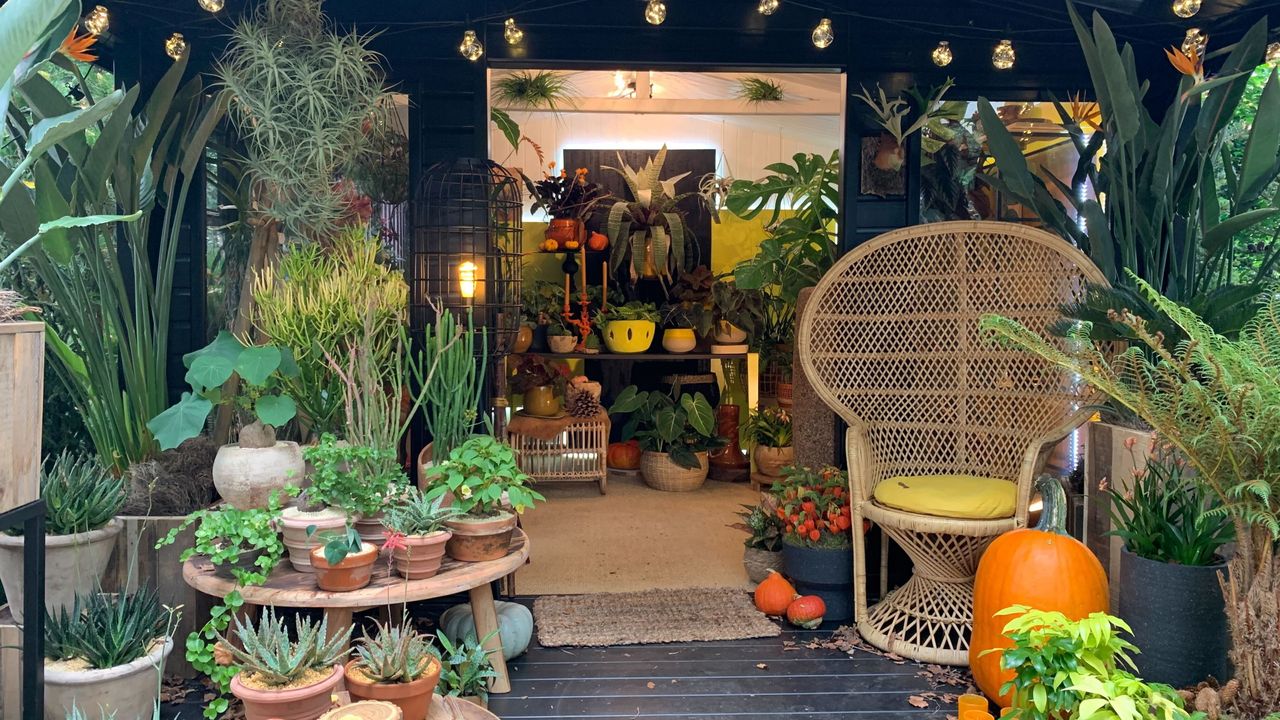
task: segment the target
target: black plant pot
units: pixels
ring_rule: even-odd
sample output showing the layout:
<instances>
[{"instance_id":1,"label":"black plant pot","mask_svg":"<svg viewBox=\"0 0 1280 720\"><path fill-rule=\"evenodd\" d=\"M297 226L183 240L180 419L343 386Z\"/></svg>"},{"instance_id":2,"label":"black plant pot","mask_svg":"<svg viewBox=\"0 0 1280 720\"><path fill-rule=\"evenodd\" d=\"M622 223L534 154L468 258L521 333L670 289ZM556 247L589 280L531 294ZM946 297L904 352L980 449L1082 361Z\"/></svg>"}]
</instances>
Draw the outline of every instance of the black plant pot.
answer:
<instances>
[{"instance_id":1,"label":"black plant pot","mask_svg":"<svg viewBox=\"0 0 1280 720\"><path fill-rule=\"evenodd\" d=\"M1225 563L1210 566L1196 567L1158 562L1140 557L1123 548L1118 577L1120 587L1117 613L1133 630L1134 644L1142 651L1134 656L1139 676L1149 681L1165 683L1175 687L1193 686L1211 676L1225 681L1229 676L1228 651L1229 637L1218 572L1225 572Z\"/></svg>"},{"instance_id":2,"label":"black plant pot","mask_svg":"<svg viewBox=\"0 0 1280 720\"><path fill-rule=\"evenodd\" d=\"M532 343L529 348L529 352L541 353L545 353L549 351L547 340L548 332L548 325L538 324L534 326Z\"/></svg>"},{"instance_id":3,"label":"black plant pot","mask_svg":"<svg viewBox=\"0 0 1280 720\"><path fill-rule=\"evenodd\" d=\"M788 542L783 543L783 558L784 574L792 581L800 595L815 595L821 597L826 607L825 620L840 622L850 620L853 616L852 565L852 547L834 549L805 547Z\"/></svg>"}]
</instances>

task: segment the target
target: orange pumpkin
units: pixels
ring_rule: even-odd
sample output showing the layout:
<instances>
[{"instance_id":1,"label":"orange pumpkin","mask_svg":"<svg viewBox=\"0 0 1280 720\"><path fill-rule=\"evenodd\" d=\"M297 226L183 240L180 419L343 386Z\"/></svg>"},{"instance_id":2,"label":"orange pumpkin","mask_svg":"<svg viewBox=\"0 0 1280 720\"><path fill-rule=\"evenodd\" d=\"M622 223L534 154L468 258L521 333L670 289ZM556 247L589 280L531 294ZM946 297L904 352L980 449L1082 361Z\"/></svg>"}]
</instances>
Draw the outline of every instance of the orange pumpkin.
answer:
<instances>
[{"instance_id":1,"label":"orange pumpkin","mask_svg":"<svg viewBox=\"0 0 1280 720\"><path fill-rule=\"evenodd\" d=\"M757 587L754 594L754 601L757 609L769 616L783 616L797 595L795 588L782 575L773 570L769 570L767 576Z\"/></svg>"},{"instance_id":2,"label":"orange pumpkin","mask_svg":"<svg viewBox=\"0 0 1280 720\"><path fill-rule=\"evenodd\" d=\"M1043 510L1039 523L1033 528L1024 528L1005 533L992 542L980 561L975 578L973 630L969 652L971 670L979 688L1002 707L1011 706L1011 694L1000 694L1001 687L1013 678L1013 671L1000 668L1001 651L982 654L989 649L1004 649L1013 645L1001 632L1011 616L995 617L994 613L1013 605L1023 605L1045 611L1059 611L1074 621L1095 612L1107 612L1109 607L1108 581L1100 562L1086 546L1068 535L1065 530L1066 497L1060 483L1043 475L1035 484L1043 500Z\"/></svg>"},{"instance_id":3,"label":"orange pumpkin","mask_svg":"<svg viewBox=\"0 0 1280 720\"><path fill-rule=\"evenodd\" d=\"M606 249L608 246L608 237L603 234L596 232L592 232L587 241L587 244L590 250L599 251Z\"/></svg>"},{"instance_id":4,"label":"orange pumpkin","mask_svg":"<svg viewBox=\"0 0 1280 720\"><path fill-rule=\"evenodd\" d=\"M812 629L818 627L821 623L826 611L825 603L821 597L812 595L796 597L788 606L786 612L786 619L792 624L805 629Z\"/></svg>"},{"instance_id":5,"label":"orange pumpkin","mask_svg":"<svg viewBox=\"0 0 1280 720\"><path fill-rule=\"evenodd\" d=\"M617 469L632 470L639 468L642 452L638 442L634 440L623 441L609 444L607 452L607 466Z\"/></svg>"}]
</instances>

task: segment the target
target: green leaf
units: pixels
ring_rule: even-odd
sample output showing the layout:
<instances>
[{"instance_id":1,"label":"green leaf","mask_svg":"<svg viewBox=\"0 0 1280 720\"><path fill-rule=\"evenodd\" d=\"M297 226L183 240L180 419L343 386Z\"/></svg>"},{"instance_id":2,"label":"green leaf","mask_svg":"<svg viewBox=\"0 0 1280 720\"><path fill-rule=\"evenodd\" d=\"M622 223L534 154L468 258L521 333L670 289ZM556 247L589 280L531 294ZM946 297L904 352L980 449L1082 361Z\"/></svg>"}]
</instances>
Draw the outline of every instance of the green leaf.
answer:
<instances>
[{"instance_id":1,"label":"green leaf","mask_svg":"<svg viewBox=\"0 0 1280 720\"><path fill-rule=\"evenodd\" d=\"M41 156L64 139L83 132L113 112L125 98L125 91L118 89L98 100L86 108L81 108L65 114L41 120L33 125L27 145L27 152L34 156Z\"/></svg>"},{"instance_id":2,"label":"green leaf","mask_svg":"<svg viewBox=\"0 0 1280 720\"><path fill-rule=\"evenodd\" d=\"M241 353L245 350L245 346L228 331L222 330L210 344L200 349L184 355L183 360L185 366L190 368L196 359L205 355L215 355L225 359L234 369Z\"/></svg>"},{"instance_id":3,"label":"green leaf","mask_svg":"<svg viewBox=\"0 0 1280 720\"><path fill-rule=\"evenodd\" d=\"M283 426L296 416L296 404L291 397L279 395L267 395L258 399L255 405L255 412L259 420L265 424L278 428Z\"/></svg>"},{"instance_id":4,"label":"green leaf","mask_svg":"<svg viewBox=\"0 0 1280 720\"><path fill-rule=\"evenodd\" d=\"M195 391L202 392L206 389L219 387L230 379L236 368L228 359L219 355L208 354L197 357L192 363L184 379Z\"/></svg>"},{"instance_id":5,"label":"green leaf","mask_svg":"<svg viewBox=\"0 0 1280 720\"><path fill-rule=\"evenodd\" d=\"M513 149L518 149L521 131L519 126L510 116L507 112L495 107L491 109L491 121L497 126Z\"/></svg>"},{"instance_id":6,"label":"green leaf","mask_svg":"<svg viewBox=\"0 0 1280 720\"><path fill-rule=\"evenodd\" d=\"M1011 192L1022 199L1029 200L1035 196L1035 187L1031 172L1020 147L1011 135L989 101L984 96L978 99L978 109L983 128L987 135L988 144L1000 173L1000 177Z\"/></svg>"},{"instance_id":7,"label":"green leaf","mask_svg":"<svg viewBox=\"0 0 1280 720\"><path fill-rule=\"evenodd\" d=\"M677 411L673 408L666 407L659 410L654 417L654 426L659 436L666 442L673 442L682 436L686 419L685 414Z\"/></svg>"},{"instance_id":8,"label":"green leaf","mask_svg":"<svg viewBox=\"0 0 1280 720\"><path fill-rule=\"evenodd\" d=\"M188 392L184 392L179 402L147 422L147 426L163 450L175 449L185 441L200 434L213 406L208 400L195 396Z\"/></svg>"},{"instance_id":9,"label":"green leaf","mask_svg":"<svg viewBox=\"0 0 1280 720\"><path fill-rule=\"evenodd\" d=\"M705 437L711 437L715 431L715 421L714 412L704 395L699 392L692 395L685 394L680 397L680 402L687 415L689 424L699 433Z\"/></svg>"},{"instance_id":10,"label":"green leaf","mask_svg":"<svg viewBox=\"0 0 1280 720\"><path fill-rule=\"evenodd\" d=\"M1206 254L1213 255L1224 249L1233 236L1255 225L1280 213L1280 208L1272 207L1267 207L1248 211L1235 215L1215 225L1205 233L1203 242Z\"/></svg>"},{"instance_id":11,"label":"green leaf","mask_svg":"<svg viewBox=\"0 0 1280 720\"><path fill-rule=\"evenodd\" d=\"M1275 177L1277 156L1280 152L1280 84L1277 80L1276 71L1272 70L1264 86L1258 101L1258 107L1244 152L1237 203L1244 197L1258 194Z\"/></svg>"},{"instance_id":12,"label":"green leaf","mask_svg":"<svg viewBox=\"0 0 1280 720\"><path fill-rule=\"evenodd\" d=\"M4 82L0 94L0 107L7 113L15 75L20 73L24 62L30 63L44 60L38 55L29 55L57 29L55 24L68 9L71 4L70 0L7 0L0 13L0 82Z\"/></svg>"},{"instance_id":13,"label":"green leaf","mask_svg":"<svg viewBox=\"0 0 1280 720\"><path fill-rule=\"evenodd\" d=\"M252 386L264 386L268 379L280 366L282 357L279 349L273 346L262 346L250 347L241 352L235 364L235 371L243 381Z\"/></svg>"},{"instance_id":14,"label":"green leaf","mask_svg":"<svg viewBox=\"0 0 1280 720\"><path fill-rule=\"evenodd\" d=\"M691 450L683 446L676 446L671 449L669 456L670 460L680 467L687 469L696 469L701 467L700 461L697 455Z\"/></svg>"}]
</instances>

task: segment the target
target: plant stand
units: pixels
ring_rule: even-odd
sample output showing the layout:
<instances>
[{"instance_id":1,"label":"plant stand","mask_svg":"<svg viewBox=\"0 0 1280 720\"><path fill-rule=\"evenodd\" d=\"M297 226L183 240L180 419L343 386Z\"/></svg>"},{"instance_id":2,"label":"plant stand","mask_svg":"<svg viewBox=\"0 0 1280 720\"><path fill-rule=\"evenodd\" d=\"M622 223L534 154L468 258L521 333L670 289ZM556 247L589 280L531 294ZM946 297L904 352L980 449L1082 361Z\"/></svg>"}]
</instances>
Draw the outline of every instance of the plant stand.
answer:
<instances>
[{"instance_id":1,"label":"plant stand","mask_svg":"<svg viewBox=\"0 0 1280 720\"><path fill-rule=\"evenodd\" d=\"M607 456L610 421L603 410L594 417L573 420L566 424L552 420L539 422L531 418L518 418L519 424L514 423L507 431L508 442L514 451L520 468L539 482L596 482L602 495L607 493ZM545 425L556 431L548 438L548 433L534 426L535 421L539 426Z\"/></svg>"}]
</instances>

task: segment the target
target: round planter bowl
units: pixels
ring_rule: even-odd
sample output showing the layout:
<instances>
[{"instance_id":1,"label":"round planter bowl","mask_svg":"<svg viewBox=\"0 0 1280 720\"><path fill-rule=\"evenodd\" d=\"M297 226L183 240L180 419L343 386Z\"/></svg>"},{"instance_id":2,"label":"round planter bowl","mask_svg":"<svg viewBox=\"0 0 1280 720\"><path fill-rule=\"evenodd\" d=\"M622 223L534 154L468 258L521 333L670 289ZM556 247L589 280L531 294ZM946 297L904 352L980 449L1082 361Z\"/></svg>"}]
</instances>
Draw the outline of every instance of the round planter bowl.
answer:
<instances>
[{"instance_id":1,"label":"round planter bowl","mask_svg":"<svg viewBox=\"0 0 1280 720\"><path fill-rule=\"evenodd\" d=\"M751 582L757 584L763 581L768 575L770 570L781 572L783 563L781 551L769 551L756 548L746 547L744 551L744 566Z\"/></svg>"},{"instance_id":2,"label":"round planter bowl","mask_svg":"<svg viewBox=\"0 0 1280 720\"><path fill-rule=\"evenodd\" d=\"M271 448L243 448L236 444L225 445L219 448L212 469L213 483L219 494L228 504L237 509L265 508L272 492L282 490L287 487L299 487L304 478L306 467L300 447L296 442L279 441Z\"/></svg>"},{"instance_id":3,"label":"round planter bowl","mask_svg":"<svg viewBox=\"0 0 1280 720\"><path fill-rule=\"evenodd\" d=\"M453 534L445 529L428 535L413 535L405 536L402 541L405 547L397 547L392 552L395 568L400 575L411 580L431 578L438 572L445 554L446 544Z\"/></svg>"},{"instance_id":4,"label":"round planter bowl","mask_svg":"<svg viewBox=\"0 0 1280 720\"><path fill-rule=\"evenodd\" d=\"M514 354L520 354L528 351L533 342L533 335L534 331L533 327L527 324L521 324L514 339L511 351Z\"/></svg>"},{"instance_id":5,"label":"round planter bowl","mask_svg":"<svg viewBox=\"0 0 1280 720\"><path fill-rule=\"evenodd\" d=\"M715 343L720 344L742 344L747 340L748 334L746 331L731 323L722 320L715 323L714 338Z\"/></svg>"},{"instance_id":6,"label":"round planter bowl","mask_svg":"<svg viewBox=\"0 0 1280 720\"><path fill-rule=\"evenodd\" d=\"M46 663L44 671L45 720L64 720L72 710L73 705L93 717L114 717L120 720L136 718L152 718L154 704L158 698L160 679L165 660L174 647L172 638L166 638L164 644L157 644L147 655L113 668L84 670L61 670Z\"/></svg>"},{"instance_id":7,"label":"round planter bowl","mask_svg":"<svg viewBox=\"0 0 1280 720\"><path fill-rule=\"evenodd\" d=\"M662 347L668 352L675 354L681 354L691 352L697 345L697 336L691 328L669 328L663 331L662 342Z\"/></svg>"},{"instance_id":8,"label":"round planter bowl","mask_svg":"<svg viewBox=\"0 0 1280 720\"><path fill-rule=\"evenodd\" d=\"M449 556L462 562L479 562L500 559L508 553L509 545L517 523L517 516L513 513L504 512L492 518L455 518L445 522L452 532L452 537L447 541L446 550Z\"/></svg>"},{"instance_id":9,"label":"round planter bowl","mask_svg":"<svg viewBox=\"0 0 1280 720\"><path fill-rule=\"evenodd\" d=\"M560 398L555 394L555 387L548 385L529 388L523 395L523 409L525 413L540 417L549 417L557 415L561 408Z\"/></svg>"},{"instance_id":10,"label":"round planter bowl","mask_svg":"<svg viewBox=\"0 0 1280 720\"><path fill-rule=\"evenodd\" d=\"M794 464L794 446L788 446L779 448L757 445L753 452L757 470L760 473L772 477L781 477L783 468Z\"/></svg>"},{"instance_id":11,"label":"round planter bowl","mask_svg":"<svg viewBox=\"0 0 1280 720\"><path fill-rule=\"evenodd\" d=\"M253 549L240 552L237 558L233 561L213 566L213 575L226 579L235 579L234 570L238 569L244 571L257 571L256 562L265 552L261 549ZM207 559L208 556L200 556Z\"/></svg>"},{"instance_id":12,"label":"round planter bowl","mask_svg":"<svg viewBox=\"0 0 1280 720\"><path fill-rule=\"evenodd\" d=\"M435 688L438 683L441 672L441 663L432 657L428 672L414 681L406 683L377 683L369 681L356 667L357 660L350 660L345 666L345 677L347 690L353 700L376 700L389 702L399 707L403 714L403 720L426 720L430 707Z\"/></svg>"},{"instance_id":13,"label":"round planter bowl","mask_svg":"<svg viewBox=\"0 0 1280 720\"><path fill-rule=\"evenodd\" d=\"M231 693L243 701L246 720L315 720L332 706L331 696L344 677L343 665L335 665L330 675L315 683L302 687L280 690L260 690L245 685L241 680L242 673L235 675L230 684Z\"/></svg>"},{"instance_id":14,"label":"round planter bowl","mask_svg":"<svg viewBox=\"0 0 1280 720\"><path fill-rule=\"evenodd\" d=\"M799 595L816 595L822 598L826 606L825 620L844 621L853 618L852 561L852 547L836 548L812 548L796 545L784 540L782 553L785 573L792 581Z\"/></svg>"},{"instance_id":15,"label":"round planter bowl","mask_svg":"<svg viewBox=\"0 0 1280 720\"><path fill-rule=\"evenodd\" d=\"M77 594L83 595L95 591L109 562L123 524L118 518L114 518L104 527L84 533L65 535L45 535L45 607L52 614L63 608L72 609ZM24 538L0 533L0 580L6 597L13 600L9 605L16 623L21 624L24 619L21 599L24 593L25 583L23 569Z\"/></svg>"},{"instance_id":16,"label":"round planter bowl","mask_svg":"<svg viewBox=\"0 0 1280 720\"><path fill-rule=\"evenodd\" d=\"M1211 675L1219 679L1231 676L1228 654L1230 640L1218 574L1226 571L1225 563L1198 567L1170 564L1144 559L1122 548L1117 583L1119 587L1117 615L1129 624L1133 632L1133 641L1142 651L1133 656L1140 676L1146 680L1168 684L1176 688L1193 686Z\"/></svg>"},{"instance_id":17,"label":"round planter bowl","mask_svg":"<svg viewBox=\"0 0 1280 720\"><path fill-rule=\"evenodd\" d=\"M362 550L358 553L349 554L336 565L330 565L324 556L323 546L314 547L311 551L311 561L319 588L330 592L346 592L363 588L371 581L374 562L378 556L378 548L368 543L362 543Z\"/></svg>"},{"instance_id":18,"label":"round planter bowl","mask_svg":"<svg viewBox=\"0 0 1280 720\"><path fill-rule=\"evenodd\" d=\"M616 320L606 322L603 331L603 338L606 346L612 353L627 354L633 354L646 352L654 340L656 329L656 324L650 321L642 320Z\"/></svg>"},{"instance_id":19,"label":"round planter bowl","mask_svg":"<svg viewBox=\"0 0 1280 720\"><path fill-rule=\"evenodd\" d=\"M291 507L283 510L279 522L290 563L296 571L309 573L314 571L311 565L310 552L317 544L316 538L325 532L339 530L346 525L346 514L329 508L310 512ZM316 531L309 537L307 533L307 527L314 527Z\"/></svg>"},{"instance_id":20,"label":"round planter bowl","mask_svg":"<svg viewBox=\"0 0 1280 720\"><path fill-rule=\"evenodd\" d=\"M672 461L667 453L644 451L641 456L640 468L642 476L646 484L655 489L671 492L687 492L696 490L702 487L706 480L710 469L708 452L695 453L699 461L699 467L691 469L681 467Z\"/></svg>"},{"instance_id":21,"label":"round planter bowl","mask_svg":"<svg viewBox=\"0 0 1280 720\"><path fill-rule=\"evenodd\" d=\"M548 335L547 341L552 353L572 353L578 342L578 337L571 335Z\"/></svg>"}]
</instances>

